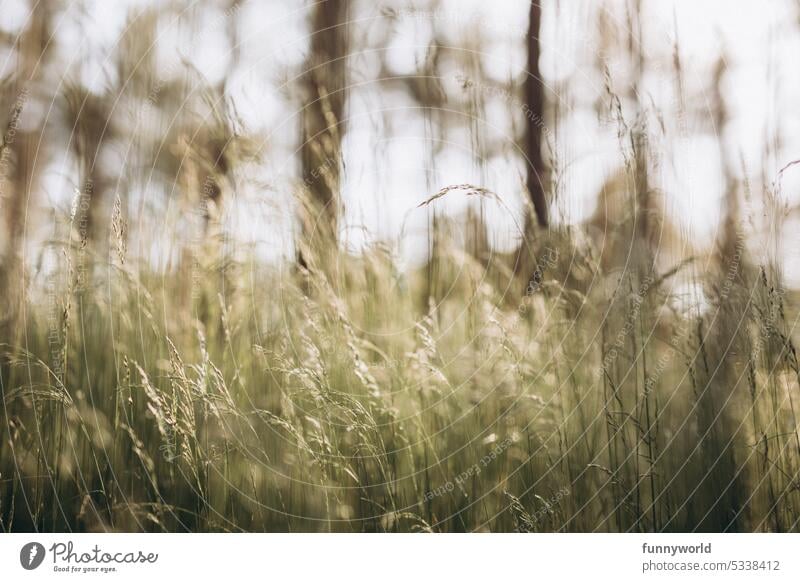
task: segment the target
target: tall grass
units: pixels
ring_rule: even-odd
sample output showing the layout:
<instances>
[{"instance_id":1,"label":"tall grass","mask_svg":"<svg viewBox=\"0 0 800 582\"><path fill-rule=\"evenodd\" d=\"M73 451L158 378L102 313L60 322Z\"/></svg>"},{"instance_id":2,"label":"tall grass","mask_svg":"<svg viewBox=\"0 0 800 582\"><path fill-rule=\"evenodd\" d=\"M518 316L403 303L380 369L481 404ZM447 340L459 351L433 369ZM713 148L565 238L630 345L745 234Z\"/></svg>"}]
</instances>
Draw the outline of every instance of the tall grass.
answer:
<instances>
[{"instance_id":1,"label":"tall grass","mask_svg":"<svg viewBox=\"0 0 800 582\"><path fill-rule=\"evenodd\" d=\"M773 265L758 265L740 248L735 269L718 257L706 257L705 272L689 261L660 273L630 214L615 229L618 246L645 249L621 268L603 265L602 250L574 228L557 228L530 244L538 266L526 287L504 256L477 260L453 235L458 226L440 221L429 268L401 273L387 248L377 247L359 258L325 251L326 262L292 265L227 260L200 248L180 264L160 272L126 255L123 218L116 209L109 256L98 258L65 216L66 240L53 240L24 300L24 317L2 340L3 437L0 452L0 525L4 531L792 531L798 530L800 440L796 423L799 369L792 336L793 308ZM707 309L683 309L674 289L679 280L703 289Z\"/></svg>"},{"instance_id":2,"label":"tall grass","mask_svg":"<svg viewBox=\"0 0 800 582\"><path fill-rule=\"evenodd\" d=\"M665 256L688 241L669 229L650 176L658 150L646 122L663 124L660 112L645 112L638 95L617 97L607 68L598 107L618 126L624 169L599 196L598 213L586 225L538 228L529 207L518 252L493 253L482 214L470 213L463 224L437 214L439 198L466 195L490 201L498 196L477 184L445 185L415 211L430 213L429 259L423 268L403 271L387 243L353 257L338 246L344 91L346 51L320 12L311 48L327 55L329 74L305 75L307 107L302 152L305 192L298 196L297 260L271 264L231 251L223 224L225 212L235 204L238 173L263 150L224 107L225 89L161 79L147 55L157 28L155 11L126 33L118 65L149 112L180 110L171 126L132 137L135 163L120 171L115 201L98 152L111 131L112 92L102 99L76 86L65 90L68 127L82 185L71 214L54 216L53 235L35 258L0 264L0 288L24 291L2 299L8 313L0 313L0 531L570 531L797 531L800 527L800 439L796 415L800 374L795 343L796 293L784 287L778 253L752 257L731 186L719 249ZM145 219L129 234L125 188L162 182L173 204L162 224L174 234L167 264L157 266L148 253L128 249L149 236ZM432 141L445 143L444 98L436 39L420 75L408 77ZM551 153L541 193L557 211L563 190L559 132L544 131L541 102L525 116L537 129L532 144ZM27 196L39 189L31 157L18 154L12 240L21 248ZM486 158L478 121L490 94L465 79L473 151ZM684 116L683 77L677 44L674 59L678 115ZM41 32L31 29L29 62L40 60ZM645 56L631 38L631 62L641 79ZM718 70L715 128L721 130L726 118L720 95ZM765 208L778 213L775 191L763 191ZM34 150L32 134L17 142L17 150ZM509 91L504 106L522 107ZM110 207L110 225L99 223ZM769 234L777 241L779 219Z\"/></svg>"}]
</instances>

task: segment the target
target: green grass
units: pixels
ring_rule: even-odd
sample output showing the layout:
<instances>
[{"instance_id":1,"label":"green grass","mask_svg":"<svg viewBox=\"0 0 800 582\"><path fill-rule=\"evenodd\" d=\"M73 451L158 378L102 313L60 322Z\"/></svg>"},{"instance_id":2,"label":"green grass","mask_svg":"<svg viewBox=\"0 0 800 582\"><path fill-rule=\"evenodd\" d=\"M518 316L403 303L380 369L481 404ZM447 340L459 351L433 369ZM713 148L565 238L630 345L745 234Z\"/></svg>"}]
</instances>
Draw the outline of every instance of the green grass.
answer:
<instances>
[{"instance_id":1,"label":"green grass","mask_svg":"<svg viewBox=\"0 0 800 582\"><path fill-rule=\"evenodd\" d=\"M52 273L34 273L18 319L0 338L3 434L0 449L0 529L7 531L798 531L800 440L794 410L800 392L789 299L773 269L744 257L730 270L724 259L708 257L659 273L645 251L619 268L603 267L602 250L574 229L555 229L531 244L539 263L533 283L513 275L513 260L500 256L477 260L442 229L426 269L401 274L386 251L377 249L357 258L331 253L321 269L222 259L211 241L181 265L158 272L127 257L119 236L108 261L95 260L80 242L56 244L47 252L56 258ZM677 308L674 283L685 280L703 288L710 307L702 312Z\"/></svg>"}]
</instances>

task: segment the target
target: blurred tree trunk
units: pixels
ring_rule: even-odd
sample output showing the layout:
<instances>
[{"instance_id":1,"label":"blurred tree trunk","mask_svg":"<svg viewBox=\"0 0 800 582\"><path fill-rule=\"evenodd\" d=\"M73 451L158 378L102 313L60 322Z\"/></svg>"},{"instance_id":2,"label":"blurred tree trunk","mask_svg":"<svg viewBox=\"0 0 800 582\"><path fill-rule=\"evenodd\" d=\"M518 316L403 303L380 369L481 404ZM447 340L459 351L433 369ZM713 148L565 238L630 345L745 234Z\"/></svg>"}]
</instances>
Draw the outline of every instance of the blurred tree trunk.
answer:
<instances>
[{"instance_id":1,"label":"blurred tree trunk","mask_svg":"<svg viewBox=\"0 0 800 582\"><path fill-rule=\"evenodd\" d=\"M22 247L26 216L30 196L35 186L37 175L36 157L43 155L39 150L41 143L41 127L31 128L21 126L20 120L35 89L34 85L44 66L44 57L49 38L48 25L48 15L53 10L49 2L42 1L35 3L26 28L20 36L17 45L17 68L14 80L10 85L12 94L9 100L12 104L3 128L0 171L0 206L2 210L0 232L0 328L7 326L13 328L23 291L21 274L22 262L19 254Z\"/></svg>"},{"instance_id":2,"label":"blurred tree trunk","mask_svg":"<svg viewBox=\"0 0 800 582\"><path fill-rule=\"evenodd\" d=\"M310 248L331 248L329 244L337 238L340 203L339 197L342 127L346 87L346 60L348 49L346 26L347 1L343 0L324 0L314 5L312 17L311 48L304 79L306 103L304 109L301 154L303 180L306 192L305 206L301 215L302 243ZM303 263L302 248L299 257Z\"/></svg>"},{"instance_id":3,"label":"blurred tree trunk","mask_svg":"<svg viewBox=\"0 0 800 582\"><path fill-rule=\"evenodd\" d=\"M527 171L526 186L530 199L530 204L527 208L521 241L514 257L513 272L521 276L522 292L530 284L539 267L536 256L538 251L534 246L534 219L539 228L547 228L549 221L545 191L546 177L546 170L542 151L544 128L544 89L539 67L540 49L541 9L540 1L531 1L529 15L529 28L527 37L527 69L524 84L524 103L523 110L525 119L523 144ZM541 247L543 242L539 241L537 246Z\"/></svg>"},{"instance_id":4,"label":"blurred tree trunk","mask_svg":"<svg viewBox=\"0 0 800 582\"><path fill-rule=\"evenodd\" d=\"M526 122L526 154L528 158L527 187L539 226L547 227L549 222L547 204L545 194L545 167L542 151L543 130L544 122L544 89L539 67L540 50L541 6L539 0L531 2L529 15L528 56L527 74L524 87L526 104L528 108L525 112Z\"/></svg>"}]
</instances>

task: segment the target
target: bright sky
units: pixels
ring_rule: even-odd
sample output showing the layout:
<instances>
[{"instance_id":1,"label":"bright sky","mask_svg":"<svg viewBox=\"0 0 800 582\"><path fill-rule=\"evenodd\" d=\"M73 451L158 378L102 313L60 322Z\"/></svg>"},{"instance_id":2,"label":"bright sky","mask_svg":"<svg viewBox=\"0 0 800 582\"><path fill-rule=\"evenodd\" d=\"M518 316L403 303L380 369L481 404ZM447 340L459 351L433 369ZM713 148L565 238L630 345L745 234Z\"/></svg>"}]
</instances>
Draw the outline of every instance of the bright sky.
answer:
<instances>
[{"instance_id":1,"label":"bright sky","mask_svg":"<svg viewBox=\"0 0 800 582\"><path fill-rule=\"evenodd\" d=\"M406 236L402 249L407 259L418 260L426 250L421 234L430 216L415 206L444 185L470 182L499 193L505 205L485 205L496 246L510 249L520 208L520 177L525 170L510 141L512 122L522 120L519 104L507 96L485 93L486 109L477 120L462 114L463 122L441 135L406 92L376 83L383 56L393 74L413 74L424 58L435 29L446 46L460 47L480 33L484 50L472 57L481 62L486 84L523 78L525 63L524 37L527 25L527 1L442 0L434 13L427 0L370 2L353 0L350 25L360 51L352 57L345 154L346 243L355 250L376 239L398 240L402 228ZM643 0L643 33L647 63L642 90L663 113L667 126L656 176L670 215L699 246L712 244L718 227L723 183L718 142L708 109L711 70L722 53L730 66L722 88L731 119L723 134L725 148L742 178L742 160L751 184L774 181L779 168L800 156L800 72L795 55L800 54L800 18L796 4L788 0L757 2L750 0ZM231 214L232 226L247 239L258 241L265 255L288 252L286 230L291 224L290 190L297 182L297 101L288 80L303 64L307 48L307 3L289 0L245 1L235 15L226 15L219 2L178 3L181 7L197 6L191 26L189 17L160 23L156 51L162 80L182 74L182 62L190 62L212 82L228 77L228 91L248 129L265 134L270 149L254 177L273 186L268 193L255 188L242 197L238 211ZM556 213L559 219L576 224L592 214L599 187L620 165L615 125L599 118L592 105L603 93L603 80L595 66L601 3L611 25L626 33L624 0L545 0L541 68L550 89L547 97L559 99L563 118L558 126L547 128L558 137L559 163L564 170L562 198ZM126 22L127 8L150 5L143 0L89 0L71 3L56 19L55 40L64 60L58 74L77 76L90 89L101 92L115 72L111 55ZM56 204L72 198L74 164L65 151L47 171L48 200ZM694 110L682 134L675 129L672 49L677 34L687 102ZM29 1L0 0L0 31L15 34L25 25ZM448 106L466 113L455 76L466 73L463 62L439 63ZM789 280L800 285L800 246L790 233L798 232L796 216L790 215L783 247ZM629 63L617 58L610 68L615 89L624 92L631 79ZM226 35L229 18L235 18L241 51L240 66L233 68ZM785 174L783 196L792 204L799 203L800 169ZM437 203L437 210L458 214L471 202L456 194ZM0 75L8 74L14 67L14 54L0 52ZM479 141L501 145L484 159L474 148ZM395 9L395 19L387 23L386 8ZM764 156L766 143L774 144L770 156Z\"/></svg>"}]
</instances>

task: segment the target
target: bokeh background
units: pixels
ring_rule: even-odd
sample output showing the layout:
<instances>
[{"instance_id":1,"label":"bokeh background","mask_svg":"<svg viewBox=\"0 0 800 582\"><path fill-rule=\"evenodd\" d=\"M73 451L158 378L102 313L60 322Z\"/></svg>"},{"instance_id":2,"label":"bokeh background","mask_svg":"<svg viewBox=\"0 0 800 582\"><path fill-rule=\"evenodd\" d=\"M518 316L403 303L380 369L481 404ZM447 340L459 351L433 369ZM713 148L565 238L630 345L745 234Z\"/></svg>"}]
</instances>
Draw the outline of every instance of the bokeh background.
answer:
<instances>
[{"instance_id":1,"label":"bokeh background","mask_svg":"<svg viewBox=\"0 0 800 582\"><path fill-rule=\"evenodd\" d=\"M800 99L800 4L795 1L560 0L282 1L0 0L0 357L4 426L0 456L0 524L4 530L289 531L794 531L800 519L800 436L797 425L796 293L800 282L800 120L795 105Z\"/></svg>"}]
</instances>

